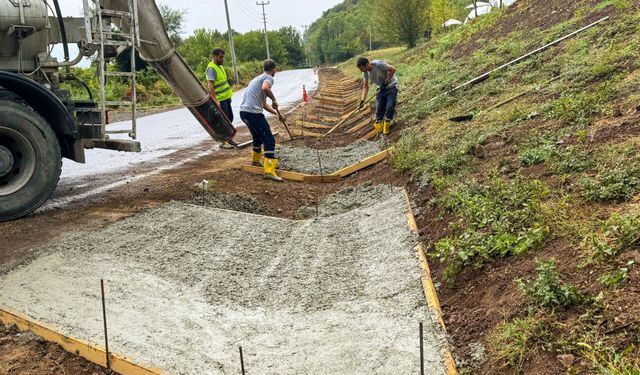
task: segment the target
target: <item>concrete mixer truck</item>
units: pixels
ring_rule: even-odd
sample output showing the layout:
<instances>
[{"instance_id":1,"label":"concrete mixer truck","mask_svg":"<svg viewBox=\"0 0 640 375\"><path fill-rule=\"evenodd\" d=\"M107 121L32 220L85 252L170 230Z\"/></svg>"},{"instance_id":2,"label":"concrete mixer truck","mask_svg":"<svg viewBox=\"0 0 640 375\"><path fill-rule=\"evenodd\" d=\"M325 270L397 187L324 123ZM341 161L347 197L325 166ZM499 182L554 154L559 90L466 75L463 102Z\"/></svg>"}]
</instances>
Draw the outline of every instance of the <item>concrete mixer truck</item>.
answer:
<instances>
[{"instance_id":1,"label":"concrete mixer truck","mask_svg":"<svg viewBox=\"0 0 640 375\"><path fill-rule=\"evenodd\" d=\"M131 53L131 72L117 72L107 68L107 63L125 50L136 49L141 57L163 77L205 130L216 140L233 143L234 128L175 49L165 30L161 15L154 0L82 0L84 13L83 17L64 17L57 0L0 0L0 221L16 219L33 212L49 198L55 189L61 172L62 158L84 163L85 148L99 148L132 152L140 151L140 144L136 139L135 53ZM93 97L88 87L75 76L70 68L90 56L94 57L100 84L99 96ZM108 100L105 94L105 84L110 79L127 80L131 85L131 94L128 100ZM125 130L121 128L110 130L108 118L109 109L129 106L132 114L131 128ZM87 88L88 98L80 99L72 97L64 82L75 81ZM62 44L65 58L58 59L52 56L52 46ZM76 45L78 53L70 57L68 45Z\"/></svg>"}]
</instances>

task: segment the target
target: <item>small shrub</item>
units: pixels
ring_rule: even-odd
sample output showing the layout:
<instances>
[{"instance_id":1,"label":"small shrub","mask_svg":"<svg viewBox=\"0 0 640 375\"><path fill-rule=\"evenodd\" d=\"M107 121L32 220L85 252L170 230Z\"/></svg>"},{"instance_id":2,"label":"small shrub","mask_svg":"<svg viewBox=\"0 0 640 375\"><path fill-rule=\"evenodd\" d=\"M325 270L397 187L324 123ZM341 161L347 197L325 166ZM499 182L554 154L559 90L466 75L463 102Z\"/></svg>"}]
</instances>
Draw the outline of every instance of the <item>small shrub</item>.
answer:
<instances>
[{"instance_id":1,"label":"small shrub","mask_svg":"<svg viewBox=\"0 0 640 375\"><path fill-rule=\"evenodd\" d=\"M606 286L610 287L614 287L625 282L629 279L629 269L625 267L620 267L617 271L604 275L600 278L600 282Z\"/></svg>"},{"instance_id":2,"label":"small shrub","mask_svg":"<svg viewBox=\"0 0 640 375\"><path fill-rule=\"evenodd\" d=\"M591 251L591 256L596 259L602 259L607 257L614 256L624 251L637 242L640 238L640 215L632 213L626 214L613 213L608 219L601 224L601 230L586 237L584 241Z\"/></svg>"},{"instance_id":3,"label":"small shrub","mask_svg":"<svg viewBox=\"0 0 640 375\"><path fill-rule=\"evenodd\" d=\"M552 152L547 161L549 167L553 172L563 174L582 172L586 171L594 167L594 161L587 151L581 149L575 146L570 146L565 149Z\"/></svg>"},{"instance_id":4,"label":"small shrub","mask_svg":"<svg viewBox=\"0 0 640 375\"><path fill-rule=\"evenodd\" d=\"M530 306L534 308L540 308L553 309L559 307L563 307L580 304L583 299L574 286L568 285L562 285L555 261L545 261L536 260L536 265L537 277L533 280L516 280L518 285L530 300Z\"/></svg>"},{"instance_id":5,"label":"small shrub","mask_svg":"<svg viewBox=\"0 0 640 375\"><path fill-rule=\"evenodd\" d=\"M546 161L552 155L555 150L555 145L547 143L536 147L525 148L521 150L519 150L518 154L520 158L521 164L525 167L532 166Z\"/></svg>"},{"instance_id":6,"label":"small shrub","mask_svg":"<svg viewBox=\"0 0 640 375\"><path fill-rule=\"evenodd\" d=\"M580 183L582 191L582 196L589 201L594 202L599 201L603 202L610 201L625 201L631 199L636 193L640 191L640 168L631 168L627 169L623 167L604 171L596 177L586 177L581 179Z\"/></svg>"},{"instance_id":7,"label":"small shrub","mask_svg":"<svg viewBox=\"0 0 640 375\"><path fill-rule=\"evenodd\" d=\"M566 125L576 126L583 128L590 124L594 117L599 114L604 113L607 108L605 104L607 102L606 93L598 91L597 92L565 93L558 99L552 102L546 111L548 118L559 120Z\"/></svg>"},{"instance_id":8,"label":"small shrub","mask_svg":"<svg viewBox=\"0 0 640 375\"><path fill-rule=\"evenodd\" d=\"M531 250L539 249L547 240L549 232L543 222L540 200L547 195L547 190L539 180L529 181L519 177L512 181L505 180L494 175L485 185L475 182L457 185L438 200L445 208L459 217L459 221L449 224L453 233L435 243L435 254L447 265L443 277L451 282L462 265L473 264L479 266L496 258L512 255L522 255Z\"/></svg>"}]
</instances>

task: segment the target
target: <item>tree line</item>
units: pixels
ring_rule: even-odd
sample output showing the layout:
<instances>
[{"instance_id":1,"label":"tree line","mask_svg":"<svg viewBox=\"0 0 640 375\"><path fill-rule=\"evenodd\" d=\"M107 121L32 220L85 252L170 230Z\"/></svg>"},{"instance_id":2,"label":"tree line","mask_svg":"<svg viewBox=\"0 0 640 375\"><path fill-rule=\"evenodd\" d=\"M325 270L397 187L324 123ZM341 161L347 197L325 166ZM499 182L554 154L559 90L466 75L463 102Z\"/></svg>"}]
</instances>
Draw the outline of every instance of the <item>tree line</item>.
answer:
<instances>
[{"instance_id":1,"label":"tree line","mask_svg":"<svg viewBox=\"0 0 640 375\"><path fill-rule=\"evenodd\" d=\"M367 50L404 44L410 48L414 47L422 40L429 39L432 33L441 31L443 22L451 18L464 19L465 7L470 0L346 0L323 13L322 17L313 23L305 36L308 44L309 57L314 64L334 63L348 59Z\"/></svg>"},{"instance_id":2,"label":"tree line","mask_svg":"<svg viewBox=\"0 0 640 375\"><path fill-rule=\"evenodd\" d=\"M199 28L188 36L183 38L183 33L186 11L179 9L175 9L161 3L159 9L169 36L179 52L196 76L205 84L207 64L211 61L213 49L218 47L227 51L224 66L231 83L243 85L247 83L254 77L262 72L262 61L267 58L264 33L260 31L252 31L244 33L234 32L234 42L237 55L238 69L240 82L233 82L234 76L232 72L228 33L212 29ZM306 56L301 33L293 27L289 26L268 32L270 55L283 69L300 68L306 66ZM137 91L139 103L152 106L178 103L179 100L168 85L147 63L142 60L136 50ZM127 78L112 77L107 81L106 94L109 100L131 99L131 91ZM93 62L90 67L84 68L73 67L74 75L86 83L94 98L98 96L99 86L96 61ZM129 50L118 55L114 61L108 64L107 70L127 72L131 70L131 51ZM82 97L87 96L86 88L77 82L70 81L62 84L72 90L73 97Z\"/></svg>"}]
</instances>

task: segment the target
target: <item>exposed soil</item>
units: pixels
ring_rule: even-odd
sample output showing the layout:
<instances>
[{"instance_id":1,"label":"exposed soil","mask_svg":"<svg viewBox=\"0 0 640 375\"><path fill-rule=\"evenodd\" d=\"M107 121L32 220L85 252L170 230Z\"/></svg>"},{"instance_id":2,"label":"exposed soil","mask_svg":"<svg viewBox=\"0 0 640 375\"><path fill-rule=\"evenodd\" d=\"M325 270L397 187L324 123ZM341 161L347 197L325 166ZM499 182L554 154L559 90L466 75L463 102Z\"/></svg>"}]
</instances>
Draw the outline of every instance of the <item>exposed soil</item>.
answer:
<instances>
[{"instance_id":1,"label":"exposed soil","mask_svg":"<svg viewBox=\"0 0 640 375\"><path fill-rule=\"evenodd\" d=\"M0 375L7 375L63 374L88 375L114 375L114 373L63 350L59 346L49 343L30 333L20 333L13 327L6 327L0 323Z\"/></svg>"}]
</instances>

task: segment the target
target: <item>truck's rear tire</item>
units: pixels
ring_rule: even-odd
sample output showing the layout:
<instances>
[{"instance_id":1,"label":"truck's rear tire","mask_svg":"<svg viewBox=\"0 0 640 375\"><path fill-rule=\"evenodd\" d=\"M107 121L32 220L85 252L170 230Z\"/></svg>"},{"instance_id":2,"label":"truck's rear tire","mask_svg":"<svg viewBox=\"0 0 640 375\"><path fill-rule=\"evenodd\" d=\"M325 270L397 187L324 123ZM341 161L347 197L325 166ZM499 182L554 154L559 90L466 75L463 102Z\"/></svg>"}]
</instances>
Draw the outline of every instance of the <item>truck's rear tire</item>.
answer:
<instances>
[{"instance_id":1,"label":"truck's rear tire","mask_svg":"<svg viewBox=\"0 0 640 375\"><path fill-rule=\"evenodd\" d=\"M50 197L58 182L62 164L60 147L54 131L40 115L25 105L7 101L0 101L0 221L12 220L27 215L39 207Z\"/></svg>"}]
</instances>

